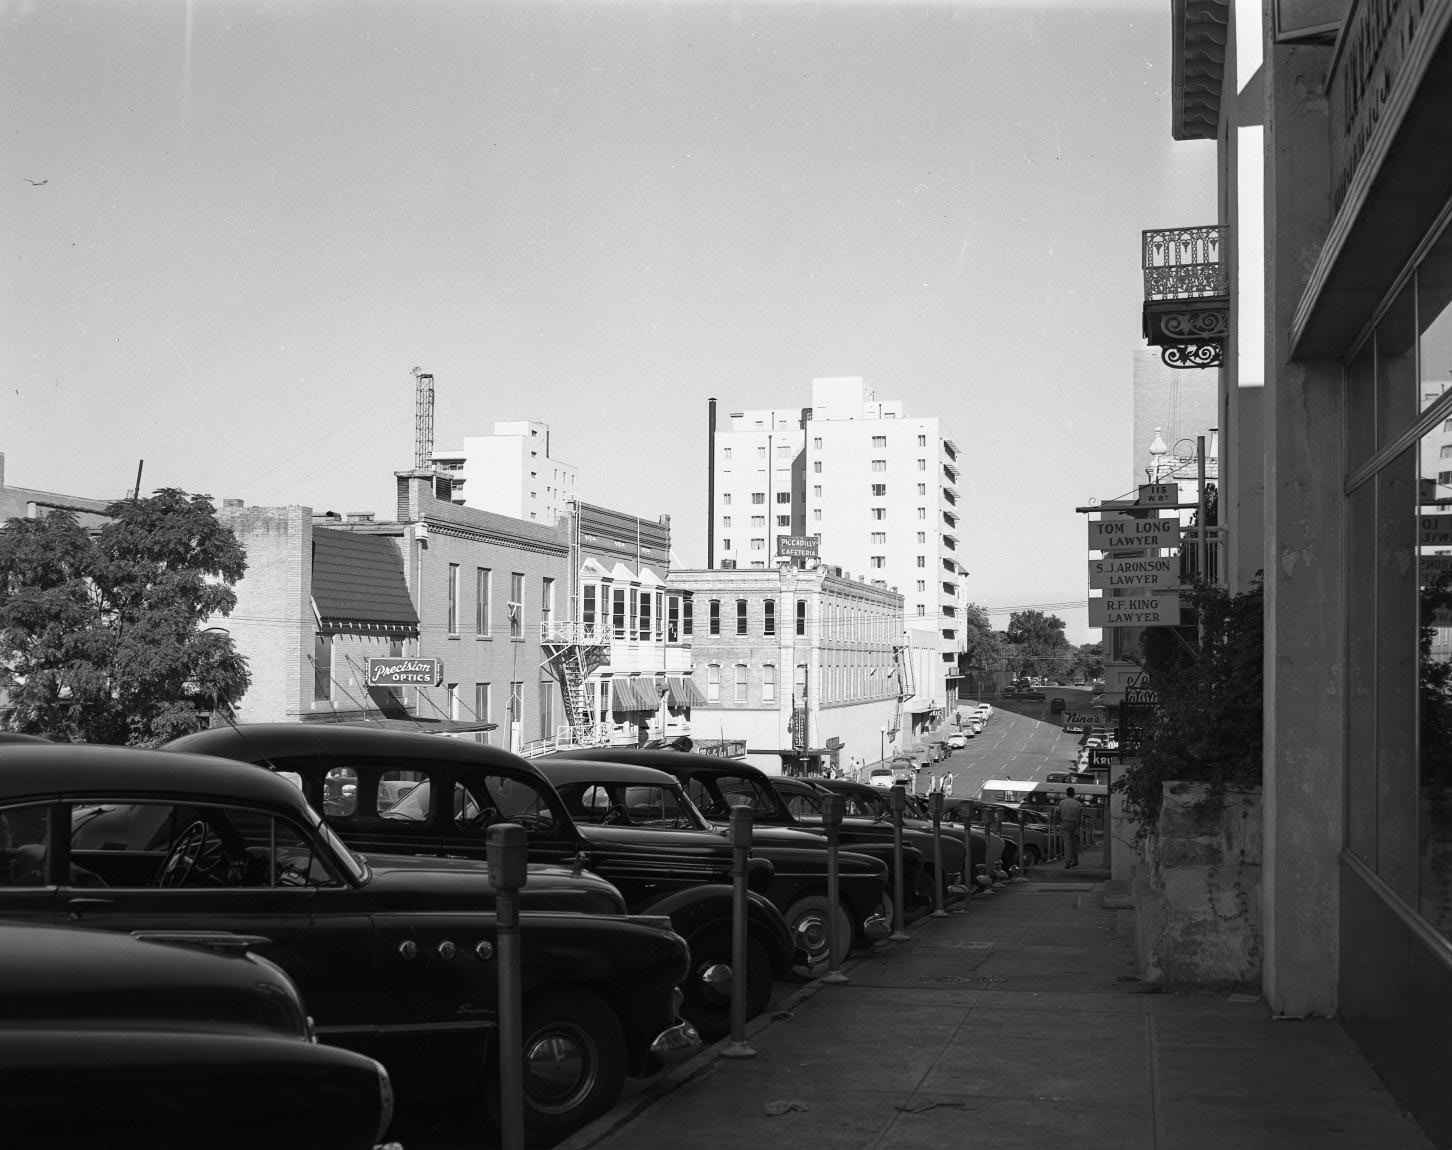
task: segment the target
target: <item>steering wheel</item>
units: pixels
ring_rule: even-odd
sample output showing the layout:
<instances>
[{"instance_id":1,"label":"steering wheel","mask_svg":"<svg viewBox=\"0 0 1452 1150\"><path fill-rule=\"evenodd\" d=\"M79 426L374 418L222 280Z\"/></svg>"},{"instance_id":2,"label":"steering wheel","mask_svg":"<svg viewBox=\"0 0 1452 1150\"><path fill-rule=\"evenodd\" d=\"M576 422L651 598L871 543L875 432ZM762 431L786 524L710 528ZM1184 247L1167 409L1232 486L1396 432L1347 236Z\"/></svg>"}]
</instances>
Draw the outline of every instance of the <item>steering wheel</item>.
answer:
<instances>
[{"instance_id":1,"label":"steering wheel","mask_svg":"<svg viewBox=\"0 0 1452 1150\"><path fill-rule=\"evenodd\" d=\"M157 887L172 888L184 886L194 871L208 838L208 825L203 819L197 819L184 828L172 844L162 865L156 881Z\"/></svg>"},{"instance_id":2,"label":"steering wheel","mask_svg":"<svg viewBox=\"0 0 1452 1150\"><path fill-rule=\"evenodd\" d=\"M624 807L618 803L609 807L601 819L601 825L609 825L632 824L633 821Z\"/></svg>"}]
</instances>

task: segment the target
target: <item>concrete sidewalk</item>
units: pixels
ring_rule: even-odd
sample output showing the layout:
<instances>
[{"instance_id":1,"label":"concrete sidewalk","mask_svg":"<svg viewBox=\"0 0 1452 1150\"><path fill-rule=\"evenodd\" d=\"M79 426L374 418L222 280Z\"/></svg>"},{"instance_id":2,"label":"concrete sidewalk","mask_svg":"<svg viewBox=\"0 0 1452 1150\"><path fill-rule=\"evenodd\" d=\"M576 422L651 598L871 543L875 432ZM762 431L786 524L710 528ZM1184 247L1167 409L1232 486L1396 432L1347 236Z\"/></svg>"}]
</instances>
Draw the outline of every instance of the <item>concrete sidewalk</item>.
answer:
<instances>
[{"instance_id":1,"label":"concrete sidewalk","mask_svg":"<svg viewBox=\"0 0 1452 1150\"><path fill-rule=\"evenodd\" d=\"M1277 1020L1251 995L1146 993L1137 980L1132 941L1132 912L1105 907L1105 872L1047 865L944 918L923 918L910 928L910 942L890 943L846 965L848 985L809 984L747 1030L754 1059L722 1058L729 1041L717 1044L558 1146L556 1150L620 1150L646 1148L889 1150L974 1144L1009 1150L1065 1146L1078 1150L1288 1150L1432 1150L1432 1143L1399 1108L1337 1022Z\"/></svg>"}]
</instances>

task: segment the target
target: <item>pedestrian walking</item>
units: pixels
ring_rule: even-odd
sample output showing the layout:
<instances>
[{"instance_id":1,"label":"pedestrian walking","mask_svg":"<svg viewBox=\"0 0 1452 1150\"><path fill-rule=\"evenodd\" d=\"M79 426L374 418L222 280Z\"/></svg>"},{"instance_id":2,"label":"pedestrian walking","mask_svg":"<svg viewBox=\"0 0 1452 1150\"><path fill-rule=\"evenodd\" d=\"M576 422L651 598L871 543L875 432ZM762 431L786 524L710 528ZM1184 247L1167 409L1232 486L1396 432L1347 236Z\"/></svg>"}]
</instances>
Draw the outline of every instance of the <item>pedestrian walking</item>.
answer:
<instances>
[{"instance_id":1,"label":"pedestrian walking","mask_svg":"<svg viewBox=\"0 0 1452 1150\"><path fill-rule=\"evenodd\" d=\"M1076 868L1079 864L1078 854L1080 821L1084 805L1075 798L1075 787L1067 786L1064 799L1056 807L1066 854L1065 869Z\"/></svg>"}]
</instances>

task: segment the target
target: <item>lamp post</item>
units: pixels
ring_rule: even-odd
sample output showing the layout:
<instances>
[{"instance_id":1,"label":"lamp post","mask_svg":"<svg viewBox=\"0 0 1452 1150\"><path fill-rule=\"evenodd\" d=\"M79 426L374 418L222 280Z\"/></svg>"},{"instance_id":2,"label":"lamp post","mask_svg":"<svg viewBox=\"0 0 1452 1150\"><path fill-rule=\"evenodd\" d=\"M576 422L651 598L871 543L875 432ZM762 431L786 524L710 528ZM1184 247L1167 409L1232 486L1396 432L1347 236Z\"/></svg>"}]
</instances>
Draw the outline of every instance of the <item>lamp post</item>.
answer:
<instances>
[{"instance_id":1,"label":"lamp post","mask_svg":"<svg viewBox=\"0 0 1452 1150\"><path fill-rule=\"evenodd\" d=\"M885 763L885 741L887 729L884 727L880 729L880 764Z\"/></svg>"}]
</instances>

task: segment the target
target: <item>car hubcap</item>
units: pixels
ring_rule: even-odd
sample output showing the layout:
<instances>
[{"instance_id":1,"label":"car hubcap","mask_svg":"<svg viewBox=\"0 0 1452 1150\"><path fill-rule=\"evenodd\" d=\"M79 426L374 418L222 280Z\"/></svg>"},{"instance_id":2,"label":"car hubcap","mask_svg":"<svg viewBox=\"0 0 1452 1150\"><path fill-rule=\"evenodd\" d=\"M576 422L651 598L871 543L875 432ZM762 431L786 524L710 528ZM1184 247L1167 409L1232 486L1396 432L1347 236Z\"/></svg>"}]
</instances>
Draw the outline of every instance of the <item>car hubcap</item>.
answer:
<instances>
[{"instance_id":1,"label":"car hubcap","mask_svg":"<svg viewBox=\"0 0 1452 1150\"><path fill-rule=\"evenodd\" d=\"M797 934L800 946L810 954L817 955L826 951L829 944L827 925L823 919L815 914L801 919L797 925Z\"/></svg>"},{"instance_id":2,"label":"car hubcap","mask_svg":"<svg viewBox=\"0 0 1452 1150\"><path fill-rule=\"evenodd\" d=\"M705 996L713 1001L729 1001L732 993L733 973L732 968L728 963L714 962L703 965L698 973L697 980Z\"/></svg>"},{"instance_id":3,"label":"car hubcap","mask_svg":"<svg viewBox=\"0 0 1452 1150\"><path fill-rule=\"evenodd\" d=\"M553 1030L535 1036L525 1049L525 1070L527 1091L535 1107L544 1112L568 1110L590 1087L594 1074L592 1051L581 1035L572 1031Z\"/></svg>"}]
</instances>

